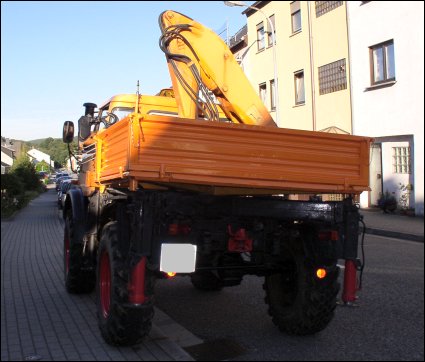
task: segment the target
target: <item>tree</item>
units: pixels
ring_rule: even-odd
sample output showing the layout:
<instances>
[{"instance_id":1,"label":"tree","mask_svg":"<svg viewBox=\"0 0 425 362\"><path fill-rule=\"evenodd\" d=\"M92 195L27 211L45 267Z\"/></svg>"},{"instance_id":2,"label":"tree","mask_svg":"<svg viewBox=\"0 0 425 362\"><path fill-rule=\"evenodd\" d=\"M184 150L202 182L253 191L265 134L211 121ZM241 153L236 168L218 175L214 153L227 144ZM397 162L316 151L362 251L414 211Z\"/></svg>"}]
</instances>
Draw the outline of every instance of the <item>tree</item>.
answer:
<instances>
[{"instance_id":1,"label":"tree","mask_svg":"<svg viewBox=\"0 0 425 362\"><path fill-rule=\"evenodd\" d=\"M51 148L51 144L54 143L55 140L51 137L49 137L47 138L40 143L39 147L43 149L47 149L46 150Z\"/></svg>"},{"instance_id":2,"label":"tree","mask_svg":"<svg viewBox=\"0 0 425 362\"><path fill-rule=\"evenodd\" d=\"M19 195L23 193L24 191L24 186L19 177L16 175L12 173L8 173L6 174L2 174L1 177L1 181L2 197L3 195L3 191L4 189L9 197L14 197ZM3 204L3 200L2 198L2 202Z\"/></svg>"},{"instance_id":3,"label":"tree","mask_svg":"<svg viewBox=\"0 0 425 362\"><path fill-rule=\"evenodd\" d=\"M48 163L43 160L44 161L38 162L35 166L36 172L44 171L49 172L50 170L50 165L48 165Z\"/></svg>"},{"instance_id":4,"label":"tree","mask_svg":"<svg viewBox=\"0 0 425 362\"><path fill-rule=\"evenodd\" d=\"M12 167L10 172L16 175L23 183L26 190L36 190L40 187L40 183L37 176L36 171L34 166L27 155L23 154L15 161Z\"/></svg>"}]
</instances>

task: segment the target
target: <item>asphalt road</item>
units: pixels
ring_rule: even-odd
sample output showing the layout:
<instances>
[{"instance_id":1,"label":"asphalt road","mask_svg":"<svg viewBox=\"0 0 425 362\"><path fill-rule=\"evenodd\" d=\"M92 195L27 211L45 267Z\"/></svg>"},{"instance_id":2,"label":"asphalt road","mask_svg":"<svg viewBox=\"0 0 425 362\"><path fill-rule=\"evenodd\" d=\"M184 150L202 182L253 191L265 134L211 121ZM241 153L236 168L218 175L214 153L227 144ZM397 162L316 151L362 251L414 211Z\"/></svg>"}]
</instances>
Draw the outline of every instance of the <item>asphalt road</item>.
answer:
<instances>
[{"instance_id":1,"label":"asphalt road","mask_svg":"<svg viewBox=\"0 0 425 362\"><path fill-rule=\"evenodd\" d=\"M423 243L400 240L370 235L365 235L366 265L363 278L363 287L359 294L358 307L351 308L342 306L337 307L335 318L325 330L314 336L302 337L293 337L282 334L272 323L264 303L263 278L247 276L239 287L225 288L222 292L201 292L192 287L189 278L184 277L158 281L155 293L157 306L172 318L205 342L203 350L199 352L204 360L272 360L277 361L300 360L424 360L424 247Z\"/></svg>"}]
</instances>

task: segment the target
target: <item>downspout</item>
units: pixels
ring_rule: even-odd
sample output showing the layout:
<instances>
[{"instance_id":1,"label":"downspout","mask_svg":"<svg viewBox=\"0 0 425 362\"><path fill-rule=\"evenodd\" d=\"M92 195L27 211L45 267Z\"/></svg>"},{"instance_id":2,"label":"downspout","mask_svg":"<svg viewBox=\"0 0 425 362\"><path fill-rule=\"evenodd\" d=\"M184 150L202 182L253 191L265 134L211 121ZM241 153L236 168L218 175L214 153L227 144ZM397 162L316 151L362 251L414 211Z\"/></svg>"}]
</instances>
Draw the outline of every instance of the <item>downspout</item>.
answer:
<instances>
[{"instance_id":1,"label":"downspout","mask_svg":"<svg viewBox=\"0 0 425 362\"><path fill-rule=\"evenodd\" d=\"M309 37L310 59L310 64L311 82L311 86L312 108L312 115L313 131L316 131L316 106L315 91L314 70L314 63L313 44L312 29L312 25L310 13L311 9L310 1L307 1L308 13L308 23Z\"/></svg>"},{"instance_id":2,"label":"downspout","mask_svg":"<svg viewBox=\"0 0 425 362\"><path fill-rule=\"evenodd\" d=\"M348 68L347 70L349 75L348 79L350 84L349 93L350 105L351 127L351 134L355 135L354 123L353 120L354 116L353 103L352 95L353 91L352 80L351 68L352 70L351 63L351 54L350 33L349 21L348 10L349 12L347 2L345 2L346 14L347 37L348 51L348 58L347 65L348 63Z\"/></svg>"}]
</instances>

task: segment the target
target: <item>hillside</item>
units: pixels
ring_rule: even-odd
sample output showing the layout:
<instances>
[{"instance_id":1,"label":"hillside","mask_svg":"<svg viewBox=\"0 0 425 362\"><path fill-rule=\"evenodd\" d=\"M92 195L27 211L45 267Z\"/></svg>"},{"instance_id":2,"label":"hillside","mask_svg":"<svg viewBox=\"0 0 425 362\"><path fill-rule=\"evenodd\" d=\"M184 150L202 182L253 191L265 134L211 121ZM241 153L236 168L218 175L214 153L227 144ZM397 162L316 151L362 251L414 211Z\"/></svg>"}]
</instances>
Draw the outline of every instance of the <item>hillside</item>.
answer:
<instances>
[{"instance_id":1,"label":"hillside","mask_svg":"<svg viewBox=\"0 0 425 362\"><path fill-rule=\"evenodd\" d=\"M47 138L38 139L27 141L27 143L30 143L35 146L38 145L39 145L48 139L50 139L53 137L51 137ZM54 140L58 140L62 141L62 140L58 138L54 138L52 139Z\"/></svg>"}]
</instances>

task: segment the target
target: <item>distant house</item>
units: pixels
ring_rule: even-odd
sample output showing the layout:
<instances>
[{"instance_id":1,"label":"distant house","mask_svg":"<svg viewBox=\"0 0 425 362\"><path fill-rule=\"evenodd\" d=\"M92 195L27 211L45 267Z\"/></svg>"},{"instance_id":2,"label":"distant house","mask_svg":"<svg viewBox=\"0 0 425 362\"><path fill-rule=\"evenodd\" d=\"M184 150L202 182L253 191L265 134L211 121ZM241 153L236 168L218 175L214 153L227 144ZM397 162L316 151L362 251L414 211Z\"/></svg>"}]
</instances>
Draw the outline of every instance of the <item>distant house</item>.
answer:
<instances>
[{"instance_id":1,"label":"distant house","mask_svg":"<svg viewBox=\"0 0 425 362\"><path fill-rule=\"evenodd\" d=\"M27 154L29 157L31 162L35 163L35 164L39 162L44 161L48 164L52 166L52 162L50 155L47 154L34 148L33 148L27 152Z\"/></svg>"},{"instance_id":2,"label":"distant house","mask_svg":"<svg viewBox=\"0 0 425 362\"><path fill-rule=\"evenodd\" d=\"M7 147L3 146L1 146L1 174L3 174L7 173L12 166L15 158L15 151Z\"/></svg>"},{"instance_id":3,"label":"distant house","mask_svg":"<svg viewBox=\"0 0 425 362\"><path fill-rule=\"evenodd\" d=\"M2 136L1 139L1 146L9 149L13 151L14 151L14 156L16 159L19 158L24 151L24 146L25 142L23 141L11 139Z\"/></svg>"}]
</instances>

